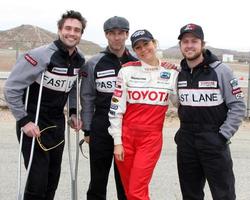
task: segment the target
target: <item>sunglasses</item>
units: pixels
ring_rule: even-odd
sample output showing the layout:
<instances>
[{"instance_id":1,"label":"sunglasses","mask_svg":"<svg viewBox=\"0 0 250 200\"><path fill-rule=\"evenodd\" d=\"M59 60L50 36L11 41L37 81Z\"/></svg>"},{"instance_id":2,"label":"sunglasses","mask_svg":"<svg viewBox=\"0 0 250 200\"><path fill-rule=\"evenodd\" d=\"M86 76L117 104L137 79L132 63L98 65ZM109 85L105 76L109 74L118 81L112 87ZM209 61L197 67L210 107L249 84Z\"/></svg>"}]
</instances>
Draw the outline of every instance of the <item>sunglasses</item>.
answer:
<instances>
[{"instance_id":1,"label":"sunglasses","mask_svg":"<svg viewBox=\"0 0 250 200\"><path fill-rule=\"evenodd\" d=\"M45 151L49 151L58 147L59 146L63 143L64 143L64 140L63 140L57 144L51 147L49 147L49 148L42 144L41 137L40 135L40 137L36 137L37 142L42 150ZM54 126L50 126L45 128L40 131L40 134L45 133L46 133L46 131L50 129L58 127L55 125Z\"/></svg>"}]
</instances>

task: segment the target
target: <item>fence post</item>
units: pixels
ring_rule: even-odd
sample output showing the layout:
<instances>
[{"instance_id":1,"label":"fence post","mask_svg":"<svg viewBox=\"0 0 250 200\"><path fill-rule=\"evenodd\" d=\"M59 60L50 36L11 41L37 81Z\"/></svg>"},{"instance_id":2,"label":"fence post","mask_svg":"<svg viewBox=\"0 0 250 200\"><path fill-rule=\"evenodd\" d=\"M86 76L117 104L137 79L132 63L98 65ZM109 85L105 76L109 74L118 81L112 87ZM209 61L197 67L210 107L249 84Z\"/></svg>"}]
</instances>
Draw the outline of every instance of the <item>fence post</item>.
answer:
<instances>
[{"instance_id":1,"label":"fence post","mask_svg":"<svg viewBox=\"0 0 250 200\"><path fill-rule=\"evenodd\" d=\"M250 113L249 114L250 110L250 61L248 62L249 66L249 70L248 73L249 71L248 76L248 86L247 101L247 109L246 118L249 119L250 115L249 117Z\"/></svg>"},{"instance_id":2,"label":"fence post","mask_svg":"<svg viewBox=\"0 0 250 200\"><path fill-rule=\"evenodd\" d=\"M19 45L17 41L16 43L16 61L18 59L19 55Z\"/></svg>"}]
</instances>

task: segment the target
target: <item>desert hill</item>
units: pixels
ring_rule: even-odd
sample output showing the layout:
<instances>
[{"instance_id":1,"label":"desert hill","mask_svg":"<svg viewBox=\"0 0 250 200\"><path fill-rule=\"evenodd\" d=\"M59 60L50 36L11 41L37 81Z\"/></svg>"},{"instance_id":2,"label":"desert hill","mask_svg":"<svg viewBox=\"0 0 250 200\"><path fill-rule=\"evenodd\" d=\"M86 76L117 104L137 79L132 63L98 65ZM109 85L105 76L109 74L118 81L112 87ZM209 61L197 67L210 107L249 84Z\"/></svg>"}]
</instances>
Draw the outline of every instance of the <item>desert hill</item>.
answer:
<instances>
[{"instance_id":1,"label":"desert hill","mask_svg":"<svg viewBox=\"0 0 250 200\"><path fill-rule=\"evenodd\" d=\"M51 32L39 27L31 25L22 25L8 30L2 31L0 31L0 49L17 49L23 51L30 49L49 43L53 41L58 38L57 34ZM98 45L92 42L84 40L81 40L80 44L78 45L81 50L87 55L92 55L100 51L102 48Z\"/></svg>"},{"instance_id":2,"label":"desert hill","mask_svg":"<svg viewBox=\"0 0 250 200\"><path fill-rule=\"evenodd\" d=\"M241 52L233 50L225 49L215 48L210 46L206 46L206 48L210 50L221 60L222 60L222 55L225 54L229 54L234 55L234 60L236 60L240 62L244 62L248 61L249 63L250 59L250 52ZM168 58L172 58L181 59L182 57L181 53L179 49L179 46L176 46L163 50L163 56Z\"/></svg>"},{"instance_id":3,"label":"desert hill","mask_svg":"<svg viewBox=\"0 0 250 200\"><path fill-rule=\"evenodd\" d=\"M20 52L23 52L28 50L51 42L58 38L57 34L36 26L30 25L22 25L8 30L0 31L0 71L9 71L11 67L15 63L16 59ZM250 61L250 52L240 52L232 50L225 49L221 49L207 46L209 47L205 47L211 50L218 58L222 60L222 54L230 54L234 55L234 59L240 62L244 62ZM90 41L81 40L79 47L85 55L93 55L102 50L101 46ZM161 50L163 54L163 58L171 58L179 60L182 58L180 51L178 46L174 46L164 50ZM132 50L131 46L128 46L129 49Z\"/></svg>"}]
</instances>

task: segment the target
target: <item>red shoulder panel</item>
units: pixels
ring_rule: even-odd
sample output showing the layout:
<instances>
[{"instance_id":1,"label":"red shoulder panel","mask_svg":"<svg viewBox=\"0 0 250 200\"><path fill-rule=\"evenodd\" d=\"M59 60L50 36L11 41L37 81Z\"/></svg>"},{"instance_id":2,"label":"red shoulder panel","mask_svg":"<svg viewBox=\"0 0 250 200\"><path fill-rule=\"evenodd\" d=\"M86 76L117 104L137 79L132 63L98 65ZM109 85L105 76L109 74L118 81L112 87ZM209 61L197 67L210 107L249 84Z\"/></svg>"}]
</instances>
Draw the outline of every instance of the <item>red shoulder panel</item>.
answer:
<instances>
[{"instance_id":1,"label":"red shoulder panel","mask_svg":"<svg viewBox=\"0 0 250 200\"><path fill-rule=\"evenodd\" d=\"M133 66L141 66L141 62L139 61L132 61L128 62L122 65L122 67Z\"/></svg>"}]
</instances>

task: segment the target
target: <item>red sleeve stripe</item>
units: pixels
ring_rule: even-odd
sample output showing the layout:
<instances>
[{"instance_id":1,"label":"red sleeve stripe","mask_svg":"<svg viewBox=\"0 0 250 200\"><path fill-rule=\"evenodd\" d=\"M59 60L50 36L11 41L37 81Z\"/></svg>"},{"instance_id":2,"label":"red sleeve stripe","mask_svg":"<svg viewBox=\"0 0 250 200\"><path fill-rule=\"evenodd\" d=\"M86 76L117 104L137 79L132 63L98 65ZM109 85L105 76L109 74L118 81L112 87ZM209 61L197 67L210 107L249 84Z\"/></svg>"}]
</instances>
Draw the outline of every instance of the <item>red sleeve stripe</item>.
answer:
<instances>
[{"instance_id":1,"label":"red sleeve stripe","mask_svg":"<svg viewBox=\"0 0 250 200\"><path fill-rule=\"evenodd\" d=\"M37 61L32 58L29 54L25 54L24 58L25 56L25 58L31 65L36 66L37 65Z\"/></svg>"}]
</instances>

